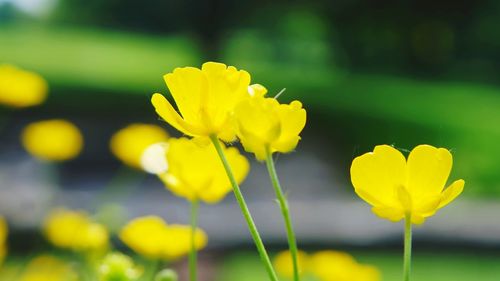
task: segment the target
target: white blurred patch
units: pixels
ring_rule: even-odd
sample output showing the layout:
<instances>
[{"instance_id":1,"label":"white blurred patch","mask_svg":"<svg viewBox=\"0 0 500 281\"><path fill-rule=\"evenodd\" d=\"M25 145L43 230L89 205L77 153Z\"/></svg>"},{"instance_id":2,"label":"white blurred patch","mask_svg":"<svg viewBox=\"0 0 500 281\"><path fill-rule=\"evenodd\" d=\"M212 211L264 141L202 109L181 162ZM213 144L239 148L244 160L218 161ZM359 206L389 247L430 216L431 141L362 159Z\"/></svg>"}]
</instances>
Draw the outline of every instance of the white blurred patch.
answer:
<instances>
[{"instance_id":1,"label":"white blurred patch","mask_svg":"<svg viewBox=\"0 0 500 281\"><path fill-rule=\"evenodd\" d=\"M253 97L254 95L255 97L255 90L252 88L254 87L248 86L248 91L249 95Z\"/></svg>"},{"instance_id":2,"label":"white blurred patch","mask_svg":"<svg viewBox=\"0 0 500 281\"><path fill-rule=\"evenodd\" d=\"M154 174L160 174L165 173L168 169L168 163L166 158L166 154L168 150L168 143L164 142L160 142L162 143L158 143L151 145L145 149L141 157L141 165L144 170L149 173Z\"/></svg>"},{"instance_id":3,"label":"white blurred patch","mask_svg":"<svg viewBox=\"0 0 500 281\"><path fill-rule=\"evenodd\" d=\"M36 16L41 16L49 14L55 6L58 0L0 0L0 5L4 3L10 3L20 10L26 13Z\"/></svg>"}]
</instances>

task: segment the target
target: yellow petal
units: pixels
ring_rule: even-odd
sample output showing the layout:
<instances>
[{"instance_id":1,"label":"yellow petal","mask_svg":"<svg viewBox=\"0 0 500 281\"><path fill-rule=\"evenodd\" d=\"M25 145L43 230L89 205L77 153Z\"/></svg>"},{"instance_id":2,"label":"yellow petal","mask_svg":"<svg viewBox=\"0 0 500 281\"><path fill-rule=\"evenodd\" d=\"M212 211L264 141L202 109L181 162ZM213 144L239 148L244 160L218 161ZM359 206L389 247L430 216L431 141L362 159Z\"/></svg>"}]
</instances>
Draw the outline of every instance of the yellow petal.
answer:
<instances>
[{"instance_id":1,"label":"yellow petal","mask_svg":"<svg viewBox=\"0 0 500 281\"><path fill-rule=\"evenodd\" d=\"M441 200L438 207L439 209L445 206L455 199L458 196L462 193L465 184L464 180L458 180L454 182L451 185L443 191Z\"/></svg>"},{"instance_id":2,"label":"yellow petal","mask_svg":"<svg viewBox=\"0 0 500 281\"><path fill-rule=\"evenodd\" d=\"M374 198L376 202L371 200L367 197L362 198L369 203L374 206L379 204L383 207L396 208L400 207L400 203L397 197L396 188L404 185L406 178L406 161L403 155L399 151L392 147L387 145L380 145L375 147L373 152L367 153L354 159L351 168L351 180L355 189L358 194L367 194L370 198Z\"/></svg>"},{"instance_id":3,"label":"yellow petal","mask_svg":"<svg viewBox=\"0 0 500 281\"><path fill-rule=\"evenodd\" d=\"M189 123L194 124L201 122L200 109L202 107L208 88L208 83L206 77L200 69L192 67L185 67L183 68L177 68L171 73L165 75L164 79L175 102L184 120Z\"/></svg>"},{"instance_id":4,"label":"yellow petal","mask_svg":"<svg viewBox=\"0 0 500 281\"><path fill-rule=\"evenodd\" d=\"M405 212L404 210L400 208L380 207L373 207L372 210L375 214L381 218L387 219L391 221L396 222L404 218L405 216Z\"/></svg>"},{"instance_id":5,"label":"yellow petal","mask_svg":"<svg viewBox=\"0 0 500 281\"><path fill-rule=\"evenodd\" d=\"M162 118L168 123L175 128L185 134L190 136L194 136L203 135L203 131L190 125L185 121L181 117L175 110L167 99L162 95L158 93L155 93L151 100L154 107L158 115Z\"/></svg>"},{"instance_id":6,"label":"yellow petal","mask_svg":"<svg viewBox=\"0 0 500 281\"><path fill-rule=\"evenodd\" d=\"M302 108L302 104L298 101L294 101L288 105L284 104L280 104L278 110L278 114L280 119L281 127L281 132L280 136L278 140L272 144L272 148L277 151L284 153L292 151L296 146L300 139L299 134L303 129L306 123L306 111Z\"/></svg>"},{"instance_id":7,"label":"yellow petal","mask_svg":"<svg viewBox=\"0 0 500 281\"><path fill-rule=\"evenodd\" d=\"M452 155L447 149L434 147L429 145L419 145L412 150L408 158L408 183L407 188L413 199L417 201L421 198L440 194L445 185L452 167Z\"/></svg>"}]
</instances>

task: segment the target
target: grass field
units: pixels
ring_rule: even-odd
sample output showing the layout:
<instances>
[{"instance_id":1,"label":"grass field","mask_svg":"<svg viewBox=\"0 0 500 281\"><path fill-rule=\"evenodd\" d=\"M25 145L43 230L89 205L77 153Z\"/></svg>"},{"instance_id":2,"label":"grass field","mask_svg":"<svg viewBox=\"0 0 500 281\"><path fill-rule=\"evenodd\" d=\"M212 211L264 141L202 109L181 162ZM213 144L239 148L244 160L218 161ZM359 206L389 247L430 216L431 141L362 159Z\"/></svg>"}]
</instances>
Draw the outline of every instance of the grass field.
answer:
<instances>
[{"instance_id":1,"label":"grass field","mask_svg":"<svg viewBox=\"0 0 500 281\"><path fill-rule=\"evenodd\" d=\"M472 281L476 280L487 281L495 281L500 280L500 254L464 252L418 252L414 255L412 281ZM217 281L254 281L267 280L266 274L261 266L260 261L257 255L250 252L241 252L228 255L221 268ZM375 252L354 252L352 253L359 262L375 265L381 269L383 281L398 281L402 280L402 258L400 253L393 251L385 252L377 251ZM309 277L303 281L313 281L314 279Z\"/></svg>"}]
</instances>

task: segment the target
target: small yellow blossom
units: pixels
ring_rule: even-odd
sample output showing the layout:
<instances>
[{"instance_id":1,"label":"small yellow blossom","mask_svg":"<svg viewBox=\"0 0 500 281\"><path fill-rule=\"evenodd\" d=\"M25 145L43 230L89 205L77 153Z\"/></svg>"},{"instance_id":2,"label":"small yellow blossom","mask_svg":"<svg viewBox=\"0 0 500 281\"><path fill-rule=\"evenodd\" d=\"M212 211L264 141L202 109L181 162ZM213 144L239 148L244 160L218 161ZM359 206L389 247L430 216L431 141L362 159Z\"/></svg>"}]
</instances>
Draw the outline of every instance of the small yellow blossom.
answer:
<instances>
[{"instance_id":1,"label":"small yellow blossom","mask_svg":"<svg viewBox=\"0 0 500 281\"><path fill-rule=\"evenodd\" d=\"M373 206L372 211L378 216L393 221L399 221L407 215L411 217L412 224L422 224L427 217L434 215L436 211L445 206L453 200L463 191L464 181L460 179L455 181L444 190L452 167L452 155L447 149L434 147L429 145L420 145L414 148L410 153L407 161L401 152L389 145L380 145L375 147L374 151L358 157L353 161L351 168L351 180L357 194L364 200Z\"/></svg>"},{"instance_id":2,"label":"small yellow blossom","mask_svg":"<svg viewBox=\"0 0 500 281\"><path fill-rule=\"evenodd\" d=\"M153 259L158 259L173 260L184 256L189 253L191 245L191 229L189 226L177 225L168 225L162 218L155 216L147 216L134 219L127 224L121 231L119 235L120 239L129 247L137 253L143 256ZM195 235L195 246L197 250L203 249L207 243L207 236L202 229L197 228Z\"/></svg>"},{"instance_id":3,"label":"small yellow blossom","mask_svg":"<svg viewBox=\"0 0 500 281\"><path fill-rule=\"evenodd\" d=\"M310 263L310 271L321 281L380 281L381 279L380 273L376 267L359 264L352 256L346 253L337 251L326 250L315 253L311 256Z\"/></svg>"},{"instance_id":4,"label":"small yellow blossom","mask_svg":"<svg viewBox=\"0 0 500 281\"><path fill-rule=\"evenodd\" d=\"M221 63L207 62L200 69L193 67L176 68L173 72L165 75L164 79L177 106L180 115L163 95L157 93L152 96L152 103L160 117L176 129L189 136L198 137L206 137L214 135L225 141L231 141L235 139L235 131L233 122L231 117L235 106L242 100L248 97L248 89L250 82L250 74L243 70L238 70L232 66L227 66Z\"/></svg>"},{"instance_id":5,"label":"small yellow blossom","mask_svg":"<svg viewBox=\"0 0 500 281\"><path fill-rule=\"evenodd\" d=\"M19 280L22 281L77 281L78 279L76 273L70 265L54 257L48 255L44 255L32 259L21 276Z\"/></svg>"},{"instance_id":6,"label":"small yellow blossom","mask_svg":"<svg viewBox=\"0 0 500 281\"><path fill-rule=\"evenodd\" d=\"M169 164L169 168L167 172L159 175L160 179L165 183L168 189L178 196L183 197L189 200L200 200L210 203L215 203L221 200L232 190L230 182L214 147L209 145L199 145L196 141L183 138L170 140L166 157ZM242 182L248 174L249 168L248 160L235 148L224 148L224 152L232 169L238 183Z\"/></svg>"},{"instance_id":7,"label":"small yellow blossom","mask_svg":"<svg viewBox=\"0 0 500 281\"><path fill-rule=\"evenodd\" d=\"M91 220L88 214L82 211L74 211L63 209L55 210L46 218L44 226L44 231L47 238L51 243L58 247L78 251L99 251L104 250L108 247L109 241L109 234L106 228L102 225Z\"/></svg>"},{"instance_id":8,"label":"small yellow blossom","mask_svg":"<svg viewBox=\"0 0 500 281\"><path fill-rule=\"evenodd\" d=\"M145 150L151 145L160 142L166 142L169 137L168 133L162 128L158 126L150 124L133 123L115 133L110 140L110 147L113 154L124 163L129 166L137 169L141 169L141 158Z\"/></svg>"},{"instance_id":9,"label":"small yellow blossom","mask_svg":"<svg viewBox=\"0 0 500 281\"><path fill-rule=\"evenodd\" d=\"M47 82L39 75L33 72L22 70L10 65L0 65L0 104L17 108L23 108L38 105L44 102L47 96L48 88Z\"/></svg>"},{"instance_id":10,"label":"small yellow blossom","mask_svg":"<svg viewBox=\"0 0 500 281\"><path fill-rule=\"evenodd\" d=\"M275 256L273 263L275 268L277 272L284 277L291 279L294 275L294 270L293 266L292 257L290 251L282 251ZM297 253L299 272L301 275L305 273L308 267L308 262L309 256L304 252L299 250Z\"/></svg>"},{"instance_id":11,"label":"small yellow blossom","mask_svg":"<svg viewBox=\"0 0 500 281\"><path fill-rule=\"evenodd\" d=\"M98 276L99 281L129 281L138 280L142 274L142 270L138 268L130 257L125 255L118 252L113 252L106 255L100 264L98 268Z\"/></svg>"},{"instance_id":12,"label":"small yellow blossom","mask_svg":"<svg viewBox=\"0 0 500 281\"><path fill-rule=\"evenodd\" d=\"M241 141L246 151L255 153L257 160L265 160L268 151L270 153L279 152L286 153L292 151L297 145L300 139L299 135L306 123L306 112L299 101L294 101L289 104L280 104L275 98L266 98L262 96L255 96L239 103L235 109L235 117L237 125L237 135Z\"/></svg>"},{"instance_id":13,"label":"small yellow blossom","mask_svg":"<svg viewBox=\"0 0 500 281\"><path fill-rule=\"evenodd\" d=\"M54 119L52 120L40 121L32 123L25 127L22 133L22 141L23 145L28 152L39 159L50 161L64 161L72 159L79 155L83 146L83 138L78 128L73 124L65 120L59 119Z\"/></svg>"},{"instance_id":14,"label":"small yellow blossom","mask_svg":"<svg viewBox=\"0 0 500 281\"><path fill-rule=\"evenodd\" d=\"M7 242L8 230L8 226L4 218L0 216L0 266L3 262L3 261L7 254Z\"/></svg>"},{"instance_id":15,"label":"small yellow blossom","mask_svg":"<svg viewBox=\"0 0 500 281\"><path fill-rule=\"evenodd\" d=\"M165 249L163 253L165 258L171 260L177 259L182 257L186 255L190 252L191 246L191 226L186 225L173 224L168 226L167 231L168 239L169 243L165 243ZM196 250L200 250L204 248L207 244L208 239L206 233L202 230L198 228L195 233L195 246Z\"/></svg>"}]
</instances>

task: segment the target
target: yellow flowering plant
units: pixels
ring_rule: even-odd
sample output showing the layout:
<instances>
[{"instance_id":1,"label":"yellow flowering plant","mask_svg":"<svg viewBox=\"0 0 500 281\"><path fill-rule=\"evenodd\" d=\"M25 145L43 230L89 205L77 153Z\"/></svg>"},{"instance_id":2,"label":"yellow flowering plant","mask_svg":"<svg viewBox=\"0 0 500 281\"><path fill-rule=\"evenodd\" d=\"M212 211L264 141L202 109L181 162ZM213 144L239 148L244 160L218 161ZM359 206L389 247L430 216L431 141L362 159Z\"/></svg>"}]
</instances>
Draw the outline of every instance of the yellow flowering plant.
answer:
<instances>
[{"instance_id":1,"label":"yellow flowering plant","mask_svg":"<svg viewBox=\"0 0 500 281\"><path fill-rule=\"evenodd\" d=\"M372 211L379 217L393 221L405 220L405 242L404 281L410 280L411 256L411 224L422 224L426 219L451 202L463 191L464 181L460 179L455 181L445 188L452 166L453 161L450 151L444 148L438 148L428 145L419 145L412 150L407 159L399 150L387 145L379 145L371 152L361 155L353 160L351 168L351 180L356 193L364 200L372 206Z\"/></svg>"},{"instance_id":2,"label":"yellow flowering plant","mask_svg":"<svg viewBox=\"0 0 500 281\"><path fill-rule=\"evenodd\" d=\"M6 221L1 215L0 217L0 266L2 265L3 261L7 255L7 244L8 230L8 226Z\"/></svg>"},{"instance_id":3,"label":"yellow flowering plant","mask_svg":"<svg viewBox=\"0 0 500 281\"><path fill-rule=\"evenodd\" d=\"M381 281L381 276L380 272L375 266L360 264L349 254L344 252L329 250L325 250L314 253L310 258L309 264L311 273L321 281Z\"/></svg>"},{"instance_id":4,"label":"yellow flowering plant","mask_svg":"<svg viewBox=\"0 0 500 281\"><path fill-rule=\"evenodd\" d=\"M194 141L186 138L170 139L168 150L167 149L165 157L169 166L168 170L164 173L159 174L160 179L163 181L168 189L178 196L185 198L190 201L203 201L207 203L217 203L227 195L231 190L231 184L227 177L223 166L219 159L217 154L213 147L200 145ZM222 147L232 168L237 182L240 183L245 179L249 171L249 162L236 148L230 147L228 148Z\"/></svg>"},{"instance_id":5,"label":"yellow flowering plant","mask_svg":"<svg viewBox=\"0 0 500 281\"><path fill-rule=\"evenodd\" d=\"M226 156L224 148L219 139L228 142L235 140L236 136L236 129L234 119L234 111L236 106L244 100L250 98L249 89L251 77L249 73L221 63L207 62L202 65L201 69L193 67L176 68L173 72L165 75L164 79L177 106L179 112L177 112L168 100L160 94L154 94L151 100L154 107L159 116L172 126L184 134L199 139L204 139L200 143L207 138L211 141L222 163L238 203L248 226L250 232L270 279L276 281L277 277L266 249L255 224L251 216L230 163ZM266 94L260 87L250 87L254 94L261 95ZM196 268L191 268L191 281L196 280ZM192 173L196 171L185 171L185 173ZM192 213L197 210L194 205ZM192 224L197 220L192 219Z\"/></svg>"},{"instance_id":6,"label":"yellow flowering plant","mask_svg":"<svg viewBox=\"0 0 500 281\"><path fill-rule=\"evenodd\" d=\"M41 76L34 72L23 70L11 65L2 64L0 67L0 104L10 107L17 108L22 108L34 106L41 104L46 100L48 91L48 84Z\"/></svg>"},{"instance_id":7,"label":"yellow flowering plant","mask_svg":"<svg viewBox=\"0 0 500 281\"><path fill-rule=\"evenodd\" d=\"M109 234L107 229L103 225L93 221L87 213L83 211L76 211L60 208L52 211L45 220L44 225L44 233L49 242L58 247L63 249L67 249L79 252L101 252L106 250L109 246Z\"/></svg>"},{"instance_id":8,"label":"yellow flowering plant","mask_svg":"<svg viewBox=\"0 0 500 281\"><path fill-rule=\"evenodd\" d=\"M298 252L299 267L301 276L307 276L312 277L319 281L381 281L381 273L376 267L359 263L349 254L344 252L331 250L321 250L310 255L302 251ZM282 251L276 255L273 262L278 273L283 277L291 280L294 276L294 268L292 259L292 255L290 251Z\"/></svg>"},{"instance_id":9,"label":"yellow flowering plant","mask_svg":"<svg viewBox=\"0 0 500 281\"><path fill-rule=\"evenodd\" d=\"M19 279L21 281L75 281L79 280L77 274L70 264L63 261L55 257L48 255L42 255L37 257L30 261L26 268L21 275Z\"/></svg>"},{"instance_id":10,"label":"yellow flowering plant","mask_svg":"<svg viewBox=\"0 0 500 281\"><path fill-rule=\"evenodd\" d=\"M121 161L128 166L137 169L142 169L141 158L144 152L150 145L161 142L166 142L169 138L168 133L162 128L156 125L139 123L133 123L120 130L113 134L110 141L110 148L113 154Z\"/></svg>"},{"instance_id":11,"label":"yellow flowering plant","mask_svg":"<svg viewBox=\"0 0 500 281\"><path fill-rule=\"evenodd\" d=\"M292 259L294 281L300 281L298 261L297 244L289 212L288 204L279 181L272 156L276 152L286 153L292 151L297 145L300 139L299 135L306 123L306 112L299 101L293 101L289 104L280 104L276 98L265 98L267 91L262 85L249 86L249 95L252 97L244 100L237 105L234 112L237 128L237 135L246 151L254 153L258 161L265 160L273 187L275 191L281 210L284 219L287 236Z\"/></svg>"},{"instance_id":12,"label":"yellow flowering plant","mask_svg":"<svg viewBox=\"0 0 500 281\"><path fill-rule=\"evenodd\" d=\"M190 251L191 247L191 230L190 226L171 224L167 224L162 218L155 216L138 217L132 220L124 226L120 232L119 236L122 242L137 253L152 260L175 260L187 255ZM201 228L196 228L194 238L194 246L196 250L201 250L206 246L208 239L206 234Z\"/></svg>"},{"instance_id":13,"label":"yellow flowering plant","mask_svg":"<svg viewBox=\"0 0 500 281\"><path fill-rule=\"evenodd\" d=\"M231 141L235 139L235 131L232 122L232 114L235 106L248 96L248 87L250 83L250 74L243 70L238 70L232 66L228 67L222 63L206 62L200 69L193 67L176 68L173 72L165 75L164 79L177 106L180 115L165 97L157 93L152 96L152 103L159 116L179 131L189 136L196 137L206 137L215 136L226 141Z\"/></svg>"},{"instance_id":14,"label":"yellow flowering plant","mask_svg":"<svg viewBox=\"0 0 500 281\"><path fill-rule=\"evenodd\" d=\"M54 119L48 120L34 122L26 126L23 130L21 138L23 146L30 154L39 159L47 161L58 162L66 161L77 157L81 152L83 145L83 138L79 129L72 123L66 120L60 119Z\"/></svg>"}]
</instances>

